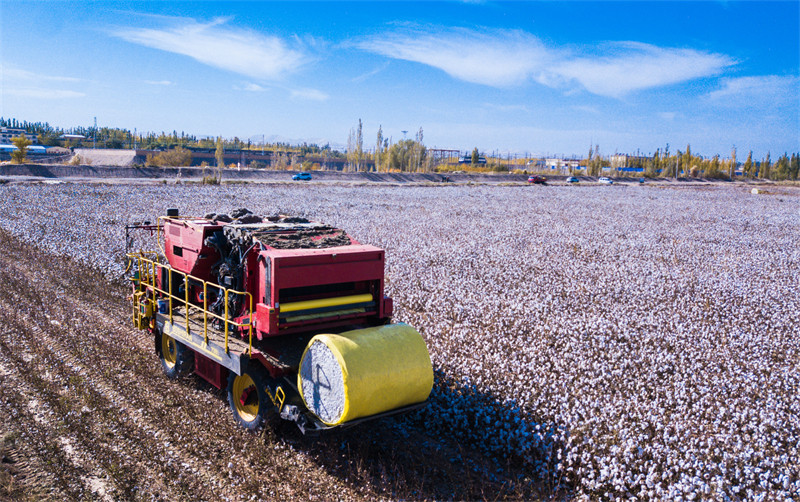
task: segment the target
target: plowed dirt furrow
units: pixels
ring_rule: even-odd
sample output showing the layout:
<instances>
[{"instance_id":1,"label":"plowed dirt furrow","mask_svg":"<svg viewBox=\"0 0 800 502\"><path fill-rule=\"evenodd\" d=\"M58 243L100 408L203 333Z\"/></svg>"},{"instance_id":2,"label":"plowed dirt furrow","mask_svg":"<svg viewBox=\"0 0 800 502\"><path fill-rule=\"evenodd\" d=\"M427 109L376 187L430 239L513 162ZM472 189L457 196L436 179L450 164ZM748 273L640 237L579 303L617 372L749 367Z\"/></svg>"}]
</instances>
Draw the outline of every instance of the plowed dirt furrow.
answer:
<instances>
[{"instance_id":1,"label":"plowed dirt furrow","mask_svg":"<svg viewBox=\"0 0 800 502\"><path fill-rule=\"evenodd\" d=\"M54 499L97 498L175 500L237 500L255 498L328 498L333 487L340 498L360 498L343 483L287 444L272 444L235 426L222 394L191 378L177 383L162 376L151 337L130 327L130 309L122 286L108 284L99 274L82 270L74 264L21 246L0 233L0 325L10 328L0 334L0 345L4 354L2 376L4 409L19 409L9 421L25 423L31 430L24 438L40 437L41 448L33 448L28 462L42 479L57 480L63 494ZM58 458L58 469L41 468L42 459ZM316 478L311 486L299 487L295 476ZM33 410L45 413L54 420L37 420ZM33 478L21 474L19 482L33 482Z\"/></svg>"},{"instance_id":2,"label":"plowed dirt furrow","mask_svg":"<svg viewBox=\"0 0 800 502\"><path fill-rule=\"evenodd\" d=\"M17 331L32 334L31 340L48 340L47 344L38 346L39 356L50 379L66 382L76 379L92 385L80 385L71 390L81 399L77 407L90 405L93 415L103 417L103 425L93 432L102 439L112 431L115 439L114 445L103 445L114 451L118 450L121 441L125 439L127 455L158 459L179 472L157 473L161 476L189 480L198 487L224 486L230 492L231 482L227 475L229 462L242 469L247 469L248 465L240 465L242 455L230 450L230 441L212 432L215 424L231 422L229 412L219 401L209 403L207 399L187 399L185 386L167 381L154 367L155 356L150 355L137 371L109 371L108 368L134 366L125 363L126 357L119 357L120 343L116 337L109 337L104 325L119 331L119 322L96 313L88 314L95 321L92 330L84 332L80 329L65 329L57 319L71 313L74 325L81 326L80 317L86 316L87 312L62 312L60 301L50 305L50 322L45 325L47 333L31 321L23 319ZM220 451L228 450L232 463L223 457L208 459L206 453L210 446ZM142 389L152 385L158 381L159 394L137 392L122 394L120 391ZM85 344L87 340L92 340L89 348L80 352L91 365L84 365L81 359L71 352ZM192 435L197 441L186 442L186 429L197 429L201 433ZM226 495L206 488L206 497L213 499ZM17 340L24 352L33 351L23 340ZM151 472L136 472L137 477L153 477ZM170 445L182 444L179 457ZM217 415L208 420L209 413ZM0 302L0 310L7 306ZM208 393L194 392L201 396ZM66 306L74 309L74 303ZM125 459L115 459L116 463Z\"/></svg>"},{"instance_id":3,"label":"plowed dirt furrow","mask_svg":"<svg viewBox=\"0 0 800 502\"><path fill-rule=\"evenodd\" d=\"M2 477L2 484L0 488L0 500L67 500L72 492L70 486L80 486L80 474L68 463L63 462L60 453L52 448L56 437L49 427L44 427L32 417L27 404L16 390L12 391L12 375L3 350L0 354L0 423L0 449L2 449L3 463L0 473Z\"/></svg>"},{"instance_id":4,"label":"plowed dirt furrow","mask_svg":"<svg viewBox=\"0 0 800 502\"><path fill-rule=\"evenodd\" d=\"M64 402L46 386L46 382L39 378L30 378L30 369L18 361L10 361L3 356L0 363L8 374L4 382L4 387L15 389L16 396L29 396L29 400L23 404L13 397L7 400L7 404L12 405L27 422L31 423L47 436L47 457L53 463L57 463L62 470L60 474L63 479L72 481L67 484L70 495L77 497L91 496L104 500L114 500L109 496L114 490L111 483L105 480L101 464L93 453L93 445L86 442L82 431L74 432L74 417L63 417ZM8 347L3 339L0 346L8 354ZM67 427L72 432L66 433Z\"/></svg>"},{"instance_id":5,"label":"plowed dirt furrow","mask_svg":"<svg viewBox=\"0 0 800 502\"><path fill-rule=\"evenodd\" d=\"M49 397L48 401L54 399L67 411L66 416L76 415L80 418L79 423L69 424L72 430L77 429L76 436L85 441L92 451L101 450L106 458L101 462L112 470L123 464L131 457L137 457L162 460L163 464L138 466L133 473L113 472L114 477L120 477L119 482L128 486L133 478L162 478L191 480L190 484L210 485L215 479L202 469L196 467L194 459L186 458L169 447L171 435L162 423L158 426L135 407L129 404L129 399L115 390L115 386L97 370L85 367L60 344L53 336L49 336L36 326L25 326L24 331L33 335L35 339L49 339L49 343L38 350L37 357L21 371L33 378L32 372L42 373L46 382L61 383L62 388ZM212 490L208 497L218 497L223 495ZM160 489L157 493L161 495L169 494L169 490ZM163 441L152 442L153 437L164 437ZM17 339L20 346L28 345ZM38 391L43 395L47 391Z\"/></svg>"}]
</instances>

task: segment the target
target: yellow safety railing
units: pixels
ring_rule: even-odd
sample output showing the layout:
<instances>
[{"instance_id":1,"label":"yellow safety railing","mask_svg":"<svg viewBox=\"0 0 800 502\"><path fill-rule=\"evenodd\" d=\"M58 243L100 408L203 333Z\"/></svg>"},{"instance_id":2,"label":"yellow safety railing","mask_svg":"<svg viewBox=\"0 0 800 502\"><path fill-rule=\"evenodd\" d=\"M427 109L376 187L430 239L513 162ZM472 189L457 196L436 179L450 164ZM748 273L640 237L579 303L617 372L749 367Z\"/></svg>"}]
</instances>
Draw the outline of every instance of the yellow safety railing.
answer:
<instances>
[{"instance_id":1,"label":"yellow safety railing","mask_svg":"<svg viewBox=\"0 0 800 502\"><path fill-rule=\"evenodd\" d=\"M225 353L229 353L229 335L231 326L241 328L247 326L248 330L248 355L252 356L252 322L253 300L251 293L227 288L180 271L146 256L154 253L140 253L128 253L128 258L135 261L137 267L131 280L138 283L139 288L147 290L151 293L154 309L156 304L156 293L160 293L168 299L168 312L170 324L174 324L173 300L183 303L185 307L184 317L186 333L190 332L189 321L190 309L201 312L203 316L203 334L204 342L208 345L208 328L209 318L221 320L224 326ZM235 322L230 319L229 302L230 295L239 295L247 298L247 313L245 322ZM217 314L208 310L208 288L223 293L225 308L224 316ZM189 285L191 280L196 284L202 284L203 290L203 303L202 307L189 303ZM184 286L184 299L172 294L173 288L173 274L181 275ZM167 289L158 288L156 280L157 272L160 267L167 271ZM138 307L134 305L134 317Z\"/></svg>"}]
</instances>

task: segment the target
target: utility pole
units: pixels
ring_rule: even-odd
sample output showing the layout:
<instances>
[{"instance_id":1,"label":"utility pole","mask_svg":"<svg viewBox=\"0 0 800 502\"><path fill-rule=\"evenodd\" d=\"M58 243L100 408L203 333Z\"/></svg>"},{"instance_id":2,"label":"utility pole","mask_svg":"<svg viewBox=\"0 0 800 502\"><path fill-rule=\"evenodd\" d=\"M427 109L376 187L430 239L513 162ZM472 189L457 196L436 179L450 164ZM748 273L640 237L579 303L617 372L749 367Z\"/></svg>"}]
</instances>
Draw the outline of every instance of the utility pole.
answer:
<instances>
[{"instance_id":1,"label":"utility pole","mask_svg":"<svg viewBox=\"0 0 800 502\"><path fill-rule=\"evenodd\" d=\"M97 128L97 124L96 117L94 117L94 122L93 141L93 149L97 148L96 147L96 140Z\"/></svg>"}]
</instances>

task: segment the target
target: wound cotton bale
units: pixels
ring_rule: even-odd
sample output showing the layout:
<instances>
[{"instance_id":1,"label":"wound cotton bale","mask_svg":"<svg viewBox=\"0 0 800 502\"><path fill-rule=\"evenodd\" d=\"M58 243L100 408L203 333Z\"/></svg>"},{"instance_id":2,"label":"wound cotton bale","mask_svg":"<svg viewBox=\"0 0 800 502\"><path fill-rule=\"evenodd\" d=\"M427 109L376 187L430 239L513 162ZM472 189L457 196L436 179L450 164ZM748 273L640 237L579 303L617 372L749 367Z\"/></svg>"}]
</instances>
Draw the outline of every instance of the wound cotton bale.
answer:
<instances>
[{"instance_id":1,"label":"wound cotton bale","mask_svg":"<svg viewBox=\"0 0 800 502\"><path fill-rule=\"evenodd\" d=\"M298 388L308 409L324 423L331 426L425 401L431 392L433 381L432 365L426 344L420 334L412 327L402 323L394 324L345 332L337 335L323 334L315 336L309 343L302 357L298 377Z\"/></svg>"}]
</instances>

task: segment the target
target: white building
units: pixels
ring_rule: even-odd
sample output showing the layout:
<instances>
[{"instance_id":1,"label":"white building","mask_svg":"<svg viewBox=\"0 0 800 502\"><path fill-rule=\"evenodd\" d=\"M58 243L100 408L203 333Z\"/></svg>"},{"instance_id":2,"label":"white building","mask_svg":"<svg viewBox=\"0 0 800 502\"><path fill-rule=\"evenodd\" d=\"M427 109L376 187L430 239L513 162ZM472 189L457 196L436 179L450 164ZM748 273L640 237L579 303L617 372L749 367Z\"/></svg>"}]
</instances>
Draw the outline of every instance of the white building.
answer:
<instances>
[{"instance_id":1,"label":"white building","mask_svg":"<svg viewBox=\"0 0 800 502\"><path fill-rule=\"evenodd\" d=\"M564 171L568 171L570 169L577 169L581 168L581 160L571 159L547 158L545 161L546 167L552 170Z\"/></svg>"},{"instance_id":2,"label":"white building","mask_svg":"<svg viewBox=\"0 0 800 502\"><path fill-rule=\"evenodd\" d=\"M27 133L24 129L20 128L10 128L2 127L0 130L0 144L11 144L13 138L23 135L27 137L33 144L38 144L38 139L37 135Z\"/></svg>"}]
</instances>

